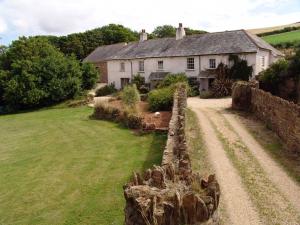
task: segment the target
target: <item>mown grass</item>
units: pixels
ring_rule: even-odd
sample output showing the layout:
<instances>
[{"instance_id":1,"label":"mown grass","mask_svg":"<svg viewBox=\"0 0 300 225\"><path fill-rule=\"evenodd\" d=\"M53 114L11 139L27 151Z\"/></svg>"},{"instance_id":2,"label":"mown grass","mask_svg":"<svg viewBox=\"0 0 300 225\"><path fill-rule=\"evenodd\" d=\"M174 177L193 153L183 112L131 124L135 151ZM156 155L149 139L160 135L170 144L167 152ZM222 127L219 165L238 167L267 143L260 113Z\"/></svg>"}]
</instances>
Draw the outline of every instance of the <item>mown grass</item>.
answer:
<instances>
[{"instance_id":1,"label":"mown grass","mask_svg":"<svg viewBox=\"0 0 300 225\"><path fill-rule=\"evenodd\" d=\"M282 43L293 42L300 41L300 30L294 30L296 31L287 32L278 34L270 35L262 37L264 40L271 44L277 44Z\"/></svg>"},{"instance_id":2,"label":"mown grass","mask_svg":"<svg viewBox=\"0 0 300 225\"><path fill-rule=\"evenodd\" d=\"M78 108L55 108L19 114L0 116L0 224L83 224L123 225L123 214L124 200L122 187L129 179L133 171L141 171L155 163L160 163L163 148L165 144L166 135L160 134L150 134L138 136L131 131L113 123L88 119L93 110L86 107Z\"/></svg>"}]
</instances>

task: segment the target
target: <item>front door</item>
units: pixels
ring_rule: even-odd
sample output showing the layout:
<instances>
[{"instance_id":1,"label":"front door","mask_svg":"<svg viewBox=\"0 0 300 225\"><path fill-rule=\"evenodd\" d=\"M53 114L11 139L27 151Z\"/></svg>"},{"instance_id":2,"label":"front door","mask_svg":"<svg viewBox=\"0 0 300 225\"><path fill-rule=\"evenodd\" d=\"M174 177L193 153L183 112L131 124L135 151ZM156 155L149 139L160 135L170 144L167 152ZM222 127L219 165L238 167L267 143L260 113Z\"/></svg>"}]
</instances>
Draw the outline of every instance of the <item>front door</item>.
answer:
<instances>
[{"instance_id":1,"label":"front door","mask_svg":"<svg viewBox=\"0 0 300 225\"><path fill-rule=\"evenodd\" d=\"M129 78L121 78L121 89L122 89L127 85L129 84L130 80Z\"/></svg>"}]
</instances>

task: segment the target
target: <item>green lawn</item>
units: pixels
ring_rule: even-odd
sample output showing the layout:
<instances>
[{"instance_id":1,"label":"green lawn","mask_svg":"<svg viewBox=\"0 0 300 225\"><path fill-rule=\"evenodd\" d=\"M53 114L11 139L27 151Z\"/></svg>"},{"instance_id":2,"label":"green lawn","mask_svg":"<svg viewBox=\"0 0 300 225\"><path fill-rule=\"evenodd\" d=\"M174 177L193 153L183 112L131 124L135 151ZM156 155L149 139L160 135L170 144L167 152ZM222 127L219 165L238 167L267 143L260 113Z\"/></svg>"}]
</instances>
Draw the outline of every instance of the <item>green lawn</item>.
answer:
<instances>
[{"instance_id":1,"label":"green lawn","mask_svg":"<svg viewBox=\"0 0 300 225\"><path fill-rule=\"evenodd\" d=\"M107 225L112 224L119 225L123 224L123 214L124 200L122 187L129 179L133 171L141 171L155 163L160 163L162 152L166 139L166 135L158 134L152 134L137 136L131 131L110 122L92 120L88 118L93 111L86 107L75 108L49 109L19 114L0 116L0 224L10 225L52 224L100 224Z\"/></svg>"},{"instance_id":2,"label":"green lawn","mask_svg":"<svg viewBox=\"0 0 300 225\"><path fill-rule=\"evenodd\" d=\"M289 42L300 41L300 30L298 30L294 31L288 32L272 35L262 37L264 40L271 44L276 44Z\"/></svg>"}]
</instances>

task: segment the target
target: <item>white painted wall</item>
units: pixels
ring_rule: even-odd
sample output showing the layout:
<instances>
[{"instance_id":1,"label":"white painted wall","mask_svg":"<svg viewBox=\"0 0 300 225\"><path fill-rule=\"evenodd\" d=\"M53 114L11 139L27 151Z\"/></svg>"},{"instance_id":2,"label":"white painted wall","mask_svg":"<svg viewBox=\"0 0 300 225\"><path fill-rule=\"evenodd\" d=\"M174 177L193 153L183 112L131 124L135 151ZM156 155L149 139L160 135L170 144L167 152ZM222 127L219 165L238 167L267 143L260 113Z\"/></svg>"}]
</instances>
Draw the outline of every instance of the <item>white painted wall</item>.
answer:
<instances>
[{"instance_id":1,"label":"white painted wall","mask_svg":"<svg viewBox=\"0 0 300 225\"><path fill-rule=\"evenodd\" d=\"M209 59L216 59L216 65L222 62L228 65L228 55L208 55L204 56L193 56L195 64L195 70L187 70L187 59L190 56L184 57L177 57L155 58L140 59L128 60L116 60L108 61L107 65L108 67L108 83L115 83L117 89L121 89L121 78L132 78L132 75L139 73L145 77L146 82L149 82L149 77L152 72L156 72L160 71L164 72L177 73L185 73L189 77L198 77L200 70L202 71L209 68ZM261 56L265 56L266 67L270 64L269 59L270 52L262 50L257 53L240 54L239 57L248 61L248 65L253 66L254 70L253 75L256 75L262 70L260 62ZM164 70L158 70L157 62L161 60L164 61ZM144 72L139 71L139 61L144 61ZM125 62L125 72L120 72L120 66L121 62Z\"/></svg>"}]
</instances>

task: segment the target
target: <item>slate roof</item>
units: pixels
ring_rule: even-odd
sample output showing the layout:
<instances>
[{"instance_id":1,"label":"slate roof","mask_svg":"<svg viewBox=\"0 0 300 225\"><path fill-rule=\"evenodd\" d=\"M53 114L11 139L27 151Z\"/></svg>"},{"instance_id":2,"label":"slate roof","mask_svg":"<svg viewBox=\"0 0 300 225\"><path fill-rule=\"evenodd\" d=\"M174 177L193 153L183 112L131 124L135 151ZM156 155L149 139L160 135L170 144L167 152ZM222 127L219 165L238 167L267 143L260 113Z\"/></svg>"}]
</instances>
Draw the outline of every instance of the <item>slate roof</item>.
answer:
<instances>
[{"instance_id":1,"label":"slate roof","mask_svg":"<svg viewBox=\"0 0 300 225\"><path fill-rule=\"evenodd\" d=\"M195 35L187 36L180 40L176 40L176 38L170 38L154 39L141 42L122 43L118 44L98 47L90 55L86 57L84 61L95 62L114 60L136 59L141 58L148 58L171 57L182 56L205 55L240 53L248 53L257 52L258 48L261 48L269 50L275 55L282 55L282 53L277 50L260 38L244 30L238 30L234 31L228 31Z\"/></svg>"}]
</instances>

